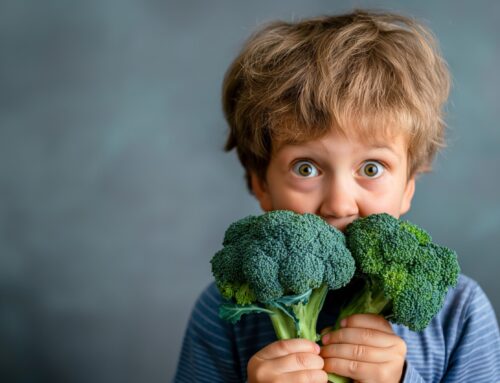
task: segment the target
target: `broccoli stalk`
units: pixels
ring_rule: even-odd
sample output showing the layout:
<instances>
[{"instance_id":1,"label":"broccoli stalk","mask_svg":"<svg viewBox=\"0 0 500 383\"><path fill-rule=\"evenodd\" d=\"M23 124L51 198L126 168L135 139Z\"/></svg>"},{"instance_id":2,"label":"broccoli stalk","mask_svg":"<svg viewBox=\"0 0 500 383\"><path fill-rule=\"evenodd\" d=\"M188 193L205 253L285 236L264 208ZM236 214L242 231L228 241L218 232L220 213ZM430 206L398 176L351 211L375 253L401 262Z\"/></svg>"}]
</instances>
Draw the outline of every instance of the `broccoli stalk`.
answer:
<instances>
[{"instance_id":1,"label":"broccoli stalk","mask_svg":"<svg viewBox=\"0 0 500 383\"><path fill-rule=\"evenodd\" d=\"M342 308L340 313L333 328L329 328L323 331L325 332L340 328L340 323L343 319L355 314L363 313L368 314L382 314L386 319L390 318L392 306L391 301L386 296L380 284L376 284L366 281L362 286L360 290L356 292L346 305Z\"/></svg>"},{"instance_id":2,"label":"broccoli stalk","mask_svg":"<svg viewBox=\"0 0 500 383\"><path fill-rule=\"evenodd\" d=\"M328 291L328 285L324 284L318 288L312 290L307 301L299 301L289 306L270 306L269 308L273 313L270 317L275 331L277 335L278 339L304 338L312 341L316 343L319 339L316 329L317 320Z\"/></svg>"},{"instance_id":3,"label":"broccoli stalk","mask_svg":"<svg viewBox=\"0 0 500 383\"><path fill-rule=\"evenodd\" d=\"M280 309L276 307L271 307L270 310L271 311L270 316L271 321L277 337L279 339L290 339L297 338L297 329L294 320L290 316L286 314Z\"/></svg>"},{"instance_id":4,"label":"broccoli stalk","mask_svg":"<svg viewBox=\"0 0 500 383\"><path fill-rule=\"evenodd\" d=\"M269 314L274 329L278 339L285 339L302 338L310 340L314 342L318 341L319 337L316 331L316 325L318 317L323 305L328 289L327 285L323 284L321 287L309 290L304 294L291 296L285 296L269 302L265 304L241 304L232 302L228 302L221 305L219 312L220 317L234 324L239 321L242 315L253 313L265 313Z\"/></svg>"}]
</instances>

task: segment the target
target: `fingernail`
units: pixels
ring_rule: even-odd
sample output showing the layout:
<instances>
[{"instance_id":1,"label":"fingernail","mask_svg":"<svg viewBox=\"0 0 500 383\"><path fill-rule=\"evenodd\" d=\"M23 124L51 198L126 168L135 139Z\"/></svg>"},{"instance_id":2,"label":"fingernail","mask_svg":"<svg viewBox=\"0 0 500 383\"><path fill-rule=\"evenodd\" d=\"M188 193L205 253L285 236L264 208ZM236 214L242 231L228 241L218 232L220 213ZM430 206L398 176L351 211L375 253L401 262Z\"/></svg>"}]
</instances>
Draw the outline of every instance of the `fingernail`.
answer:
<instances>
[{"instance_id":1,"label":"fingernail","mask_svg":"<svg viewBox=\"0 0 500 383\"><path fill-rule=\"evenodd\" d=\"M317 344L315 344L316 353L319 354L321 350L320 346Z\"/></svg>"},{"instance_id":2,"label":"fingernail","mask_svg":"<svg viewBox=\"0 0 500 383\"><path fill-rule=\"evenodd\" d=\"M342 319L340 323L341 328L342 327L346 327L347 321L346 319Z\"/></svg>"},{"instance_id":3,"label":"fingernail","mask_svg":"<svg viewBox=\"0 0 500 383\"><path fill-rule=\"evenodd\" d=\"M327 344L329 340L330 336L329 338L329 334L327 334L322 337L322 342L323 344Z\"/></svg>"}]
</instances>

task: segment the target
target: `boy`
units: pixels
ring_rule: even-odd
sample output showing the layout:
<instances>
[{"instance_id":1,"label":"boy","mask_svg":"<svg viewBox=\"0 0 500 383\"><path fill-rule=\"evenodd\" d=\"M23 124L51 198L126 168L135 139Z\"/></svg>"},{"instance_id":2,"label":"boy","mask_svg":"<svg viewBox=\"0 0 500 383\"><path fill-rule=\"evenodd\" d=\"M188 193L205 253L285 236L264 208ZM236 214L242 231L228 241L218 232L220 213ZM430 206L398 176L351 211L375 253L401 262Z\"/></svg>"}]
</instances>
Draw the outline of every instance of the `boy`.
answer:
<instances>
[{"instance_id":1,"label":"boy","mask_svg":"<svg viewBox=\"0 0 500 383\"><path fill-rule=\"evenodd\" d=\"M415 177L429 169L433 158L444 139L443 106L449 93L449 80L447 68L430 33L414 20L397 15L356 11L351 14L305 20L296 23L274 22L251 37L226 74L223 93L224 109L230 128L226 150L236 149L246 172L248 185L264 211L284 209L302 213L315 213L342 231L356 218L383 212L398 217L409 210L415 190ZM340 329L323 337L323 348L302 338L277 342L269 318L265 315L245 315L235 326L219 320L217 313L221 298L213 284L202 295L195 306L186 334L175 382L327 382L326 372L332 372L360 382L500 382L500 337L494 312L484 293L474 281L461 276L457 287L448 293L443 309L425 331L417 334L403 327L389 324L384 318L374 315L355 315L347 318ZM318 329L334 323L338 308L340 290L329 295L318 321Z\"/></svg>"}]
</instances>

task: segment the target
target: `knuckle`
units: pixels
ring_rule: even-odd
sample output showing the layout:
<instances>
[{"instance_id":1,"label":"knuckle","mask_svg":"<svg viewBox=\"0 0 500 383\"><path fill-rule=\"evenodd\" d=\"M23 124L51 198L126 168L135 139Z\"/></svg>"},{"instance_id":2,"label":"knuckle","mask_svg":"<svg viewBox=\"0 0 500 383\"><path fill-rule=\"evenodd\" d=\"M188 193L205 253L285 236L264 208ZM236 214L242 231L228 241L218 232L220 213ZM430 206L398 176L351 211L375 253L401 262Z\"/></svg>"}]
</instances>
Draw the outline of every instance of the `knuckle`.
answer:
<instances>
[{"instance_id":1,"label":"knuckle","mask_svg":"<svg viewBox=\"0 0 500 383\"><path fill-rule=\"evenodd\" d=\"M249 360L247 366L248 369L253 369L256 362L256 357L254 354Z\"/></svg>"},{"instance_id":2,"label":"knuckle","mask_svg":"<svg viewBox=\"0 0 500 383\"><path fill-rule=\"evenodd\" d=\"M254 372L258 371L259 367L259 361L258 357L254 355L249 361L247 365L247 369L249 373L253 371Z\"/></svg>"},{"instance_id":3,"label":"knuckle","mask_svg":"<svg viewBox=\"0 0 500 383\"><path fill-rule=\"evenodd\" d=\"M366 348L362 345L355 345L353 349L353 357L357 359L363 359L363 358L366 354Z\"/></svg>"},{"instance_id":4,"label":"knuckle","mask_svg":"<svg viewBox=\"0 0 500 383\"><path fill-rule=\"evenodd\" d=\"M314 368L321 369L323 369L325 364L325 360L320 356L314 356L314 361L315 363Z\"/></svg>"},{"instance_id":5,"label":"knuckle","mask_svg":"<svg viewBox=\"0 0 500 383\"><path fill-rule=\"evenodd\" d=\"M344 343L345 341L345 332L342 330L338 330L335 335L336 335L336 343Z\"/></svg>"},{"instance_id":6,"label":"knuckle","mask_svg":"<svg viewBox=\"0 0 500 383\"><path fill-rule=\"evenodd\" d=\"M374 335L373 330L369 329L363 329L361 333L361 339L366 342L366 341L370 340L373 336Z\"/></svg>"},{"instance_id":7,"label":"knuckle","mask_svg":"<svg viewBox=\"0 0 500 383\"><path fill-rule=\"evenodd\" d=\"M295 360L298 365L303 367L306 368L310 366L311 362L310 362L308 357L307 354L300 353L296 353L295 356Z\"/></svg>"},{"instance_id":8,"label":"knuckle","mask_svg":"<svg viewBox=\"0 0 500 383\"><path fill-rule=\"evenodd\" d=\"M265 377L265 374L261 371L263 370L259 369L255 371L254 371L253 375L255 378L255 382L263 382Z\"/></svg>"},{"instance_id":9,"label":"knuckle","mask_svg":"<svg viewBox=\"0 0 500 383\"><path fill-rule=\"evenodd\" d=\"M266 370L265 366L262 364L261 364L257 366L253 372L253 376L254 376L256 380L254 381L258 382L262 382L266 380L265 379L269 377L269 375Z\"/></svg>"},{"instance_id":10,"label":"knuckle","mask_svg":"<svg viewBox=\"0 0 500 383\"><path fill-rule=\"evenodd\" d=\"M359 363L356 361L349 361L347 368L349 372L350 373L354 374L359 372Z\"/></svg>"},{"instance_id":11,"label":"knuckle","mask_svg":"<svg viewBox=\"0 0 500 383\"><path fill-rule=\"evenodd\" d=\"M406 342L402 341L400 347L400 352L404 359L405 355L406 357L407 350L407 346Z\"/></svg>"},{"instance_id":12,"label":"knuckle","mask_svg":"<svg viewBox=\"0 0 500 383\"><path fill-rule=\"evenodd\" d=\"M281 351L282 352L287 354L290 353L290 349L288 343L284 340L280 340L276 342L276 346L277 350Z\"/></svg>"}]
</instances>

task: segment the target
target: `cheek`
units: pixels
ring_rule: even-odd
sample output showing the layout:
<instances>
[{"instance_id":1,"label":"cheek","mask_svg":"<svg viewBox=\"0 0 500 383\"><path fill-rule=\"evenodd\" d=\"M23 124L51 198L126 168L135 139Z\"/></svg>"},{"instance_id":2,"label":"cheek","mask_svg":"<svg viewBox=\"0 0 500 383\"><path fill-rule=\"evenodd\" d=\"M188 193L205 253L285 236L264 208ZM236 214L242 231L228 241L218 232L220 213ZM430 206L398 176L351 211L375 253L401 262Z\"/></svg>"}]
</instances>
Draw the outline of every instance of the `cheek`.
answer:
<instances>
[{"instance_id":1,"label":"cheek","mask_svg":"<svg viewBox=\"0 0 500 383\"><path fill-rule=\"evenodd\" d=\"M399 218L400 214L402 198L402 192L396 187L387 189L379 190L376 192L372 192L365 196L360 204L360 212L363 217L371 214L386 213L398 218Z\"/></svg>"},{"instance_id":2,"label":"cheek","mask_svg":"<svg viewBox=\"0 0 500 383\"><path fill-rule=\"evenodd\" d=\"M400 214L400 209L393 204L389 203L382 203L380 200L379 203L374 204L370 205L365 205L360 211L360 215L363 217L373 214L386 213L394 217L395 218L399 218Z\"/></svg>"},{"instance_id":3,"label":"cheek","mask_svg":"<svg viewBox=\"0 0 500 383\"><path fill-rule=\"evenodd\" d=\"M273 208L275 210L289 210L293 211L297 213L315 213L316 210L315 205L316 198L310 193L304 193L303 191L299 191L284 187L285 188L275 189L271 195Z\"/></svg>"}]
</instances>

